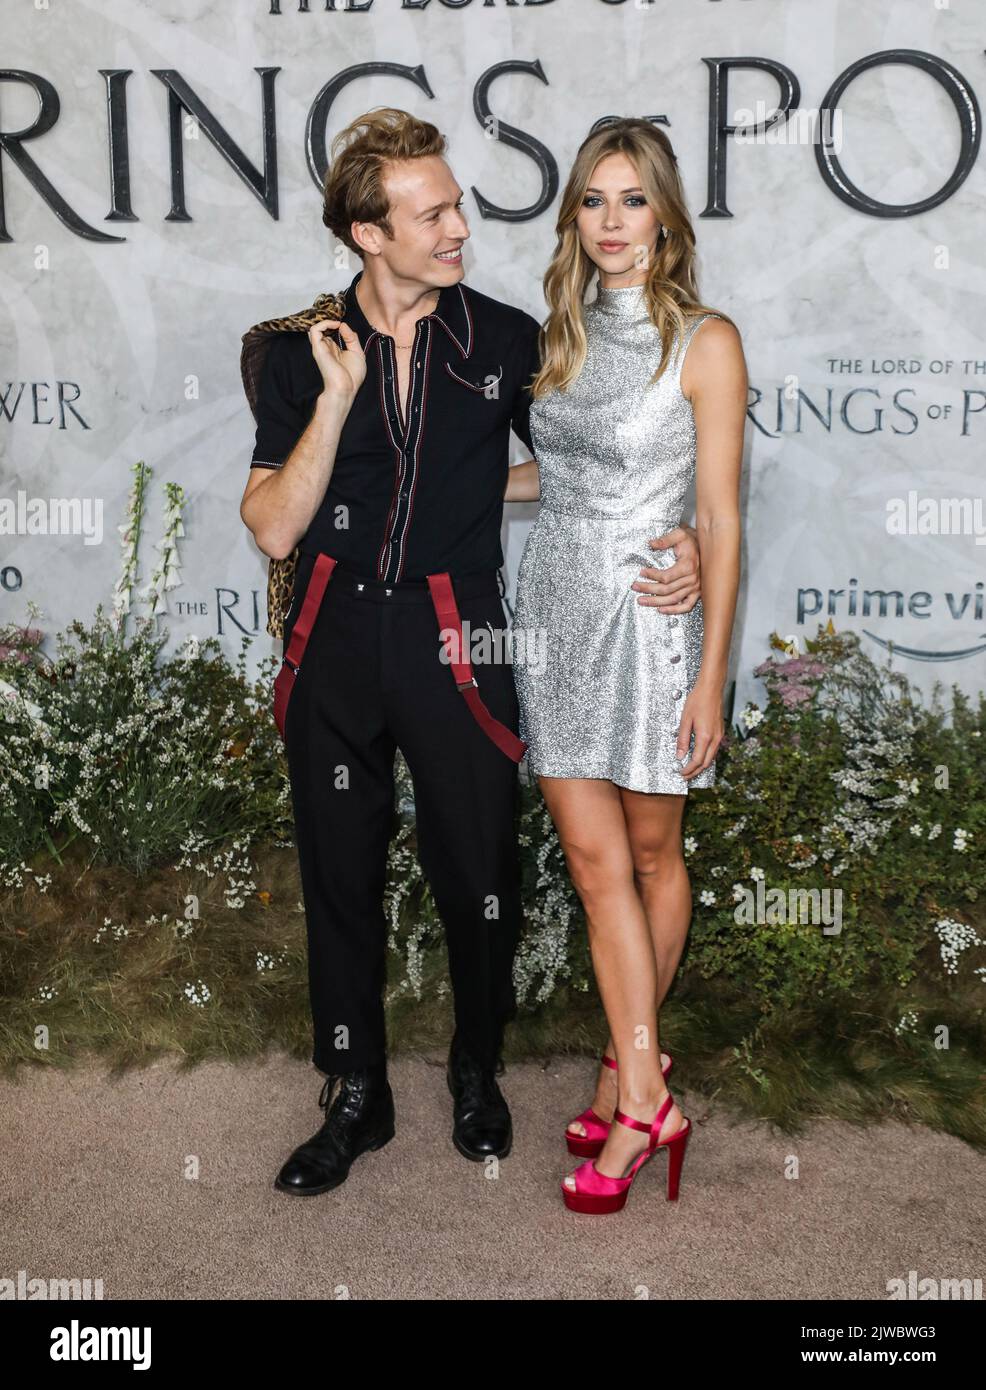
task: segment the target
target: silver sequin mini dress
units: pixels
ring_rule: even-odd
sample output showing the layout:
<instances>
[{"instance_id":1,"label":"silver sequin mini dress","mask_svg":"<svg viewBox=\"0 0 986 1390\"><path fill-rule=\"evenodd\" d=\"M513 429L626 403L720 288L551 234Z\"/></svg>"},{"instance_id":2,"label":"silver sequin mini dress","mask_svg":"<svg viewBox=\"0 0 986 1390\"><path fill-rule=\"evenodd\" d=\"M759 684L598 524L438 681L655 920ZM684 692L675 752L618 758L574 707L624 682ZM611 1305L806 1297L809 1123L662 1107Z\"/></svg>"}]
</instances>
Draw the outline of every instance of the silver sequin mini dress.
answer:
<instances>
[{"instance_id":1,"label":"silver sequin mini dress","mask_svg":"<svg viewBox=\"0 0 986 1390\"><path fill-rule=\"evenodd\" d=\"M643 567L667 568L675 561L674 549L651 550L646 542L681 524L684 500L696 471L696 436L692 407L680 389L681 366L692 335L710 313L690 320L658 383L647 384L660 359L661 340L647 313L643 287L598 288L596 299L584 307L588 353L580 374L565 392L554 391L532 402L530 428L540 479L540 511L527 539L517 577L512 664L520 707L520 734L529 743L528 768L532 776L608 779L631 790L677 794L714 785L715 763L690 781L682 777L676 754L677 731L686 698L698 675L704 635L701 600L688 614L667 614L637 602L639 591L630 589Z\"/></svg>"}]
</instances>

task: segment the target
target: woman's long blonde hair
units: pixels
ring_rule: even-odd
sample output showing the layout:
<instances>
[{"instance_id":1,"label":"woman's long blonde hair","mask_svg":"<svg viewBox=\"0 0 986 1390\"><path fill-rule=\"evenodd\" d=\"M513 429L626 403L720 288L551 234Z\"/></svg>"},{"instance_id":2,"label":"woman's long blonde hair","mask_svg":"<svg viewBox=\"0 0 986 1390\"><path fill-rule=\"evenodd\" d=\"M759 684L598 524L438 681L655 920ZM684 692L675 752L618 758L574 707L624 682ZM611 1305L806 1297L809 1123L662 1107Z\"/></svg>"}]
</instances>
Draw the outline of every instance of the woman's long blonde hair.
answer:
<instances>
[{"instance_id":1,"label":"woman's long blonde hair","mask_svg":"<svg viewBox=\"0 0 986 1390\"><path fill-rule=\"evenodd\" d=\"M579 148L565 187L556 224L557 246L542 282L549 313L540 333L541 367L531 384L534 398L556 389L565 389L576 379L586 359L587 345L583 310L585 291L598 268L581 246L576 220L597 163L608 154L624 153L634 164L642 191L666 230L658 236L644 288L649 315L660 335L663 350L651 382L657 382L668 364L676 332L683 332L687 317L712 311L700 301L695 274L695 234L688 214L671 143L661 128L642 118L622 118L589 135Z\"/></svg>"}]
</instances>

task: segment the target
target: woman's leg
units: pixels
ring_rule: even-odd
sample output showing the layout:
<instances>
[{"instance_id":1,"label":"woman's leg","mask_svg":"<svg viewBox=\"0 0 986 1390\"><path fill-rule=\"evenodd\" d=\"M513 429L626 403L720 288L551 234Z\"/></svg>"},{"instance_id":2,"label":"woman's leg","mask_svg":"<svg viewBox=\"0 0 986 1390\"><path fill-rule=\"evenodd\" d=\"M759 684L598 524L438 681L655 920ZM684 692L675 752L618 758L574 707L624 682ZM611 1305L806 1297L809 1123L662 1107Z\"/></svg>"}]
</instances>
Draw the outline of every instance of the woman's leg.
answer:
<instances>
[{"instance_id":1,"label":"woman's leg","mask_svg":"<svg viewBox=\"0 0 986 1390\"><path fill-rule=\"evenodd\" d=\"M594 970L610 1029L619 1071L618 1079L620 1107L634 1118L650 1121L666 1091L658 1059L656 1005L658 985L654 951L648 921L635 881L634 864L619 787L603 779L538 778L540 786L553 819L572 880L585 909ZM596 1165L601 1172L621 1176L631 1159L646 1145L646 1135L615 1124ZM681 1112L673 1105L663 1125L664 1135L674 1133L681 1123Z\"/></svg>"},{"instance_id":2,"label":"woman's leg","mask_svg":"<svg viewBox=\"0 0 986 1390\"><path fill-rule=\"evenodd\" d=\"M643 793L620 787L637 885L648 921L657 967L657 988L656 1009L658 1014L677 971L688 933L692 912L691 886L683 855L681 827L686 796ZM605 1067L606 1077L600 1077L599 1105L592 1106L603 1120L611 1120L616 1093L616 1073ZM614 1056L611 1038L604 1049L609 1056Z\"/></svg>"},{"instance_id":3,"label":"woman's leg","mask_svg":"<svg viewBox=\"0 0 986 1390\"><path fill-rule=\"evenodd\" d=\"M681 827L686 796L680 795L642 793L620 787L637 885L649 923L658 973L658 991L656 1006L659 1011L677 970L688 934L692 910L691 886L683 855Z\"/></svg>"},{"instance_id":4,"label":"woman's leg","mask_svg":"<svg viewBox=\"0 0 986 1390\"><path fill-rule=\"evenodd\" d=\"M656 969L655 1011L658 1015L677 970L688 934L692 910L691 886L683 856L681 828L686 796L643 793L619 787L637 889L643 905L654 950ZM601 1066L592 1107L601 1119L611 1122L617 1098L617 1072ZM614 1042L610 1036L605 1049L607 1055L615 1057ZM572 1133L585 1134L584 1126L573 1122Z\"/></svg>"}]
</instances>

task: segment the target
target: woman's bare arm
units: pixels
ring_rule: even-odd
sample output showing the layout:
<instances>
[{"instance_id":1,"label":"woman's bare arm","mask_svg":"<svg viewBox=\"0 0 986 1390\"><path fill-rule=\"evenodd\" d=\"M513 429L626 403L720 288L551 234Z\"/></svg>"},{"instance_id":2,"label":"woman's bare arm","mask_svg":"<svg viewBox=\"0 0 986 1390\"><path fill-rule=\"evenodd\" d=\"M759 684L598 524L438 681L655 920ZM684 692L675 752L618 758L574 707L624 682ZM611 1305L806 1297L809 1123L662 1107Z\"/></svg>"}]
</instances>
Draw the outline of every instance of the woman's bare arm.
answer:
<instances>
[{"instance_id":1,"label":"woman's bare arm","mask_svg":"<svg viewBox=\"0 0 986 1390\"><path fill-rule=\"evenodd\" d=\"M740 567L740 526L739 493L748 393L748 377L741 339L736 327L720 319L709 319L694 332L682 369L681 390L692 401L696 430L696 525L701 561L704 640L699 673L683 713L678 745L679 757L687 752L692 730L696 734L693 757L682 771L685 776L695 776L711 763L723 733L721 707L738 591Z\"/></svg>"},{"instance_id":2,"label":"woman's bare arm","mask_svg":"<svg viewBox=\"0 0 986 1390\"><path fill-rule=\"evenodd\" d=\"M508 502L525 502L539 500L539 475L537 461L533 458L509 468L504 500Z\"/></svg>"}]
</instances>

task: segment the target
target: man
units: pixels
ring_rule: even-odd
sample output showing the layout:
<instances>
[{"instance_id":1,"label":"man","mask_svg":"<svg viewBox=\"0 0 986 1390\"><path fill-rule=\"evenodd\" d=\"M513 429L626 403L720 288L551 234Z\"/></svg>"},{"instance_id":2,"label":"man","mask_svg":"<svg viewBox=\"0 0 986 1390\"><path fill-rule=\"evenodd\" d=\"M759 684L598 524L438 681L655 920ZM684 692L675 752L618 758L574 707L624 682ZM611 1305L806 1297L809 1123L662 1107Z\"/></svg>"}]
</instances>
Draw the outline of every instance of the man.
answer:
<instances>
[{"instance_id":1,"label":"man","mask_svg":"<svg viewBox=\"0 0 986 1390\"><path fill-rule=\"evenodd\" d=\"M446 1073L453 1100L453 1143L466 1158L505 1157L511 1146L511 1115L495 1078L505 1022L513 1013L512 962L522 920L518 843L517 702L509 662L462 669L442 659L438 632L488 627L499 640L505 621L496 575L503 561L500 537L511 428L528 447L529 383L539 366L537 320L463 285L462 247L469 234L440 131L404 112L382 107L359 119L337 137L324 188L323 222L364 264L345 292L345 315L272 342L260 384L256 443L240 513L264 554L281 559L301 545L294 594L284 633L289 701L278 709L288 760L306 915L315 1066L329 1076L319 1101L328 1113L319 1131L294 1151L276 1178L278 1189L302 1196L327 1191L344 1181L355 1158L394 1137L394 1108L387 1076L383 1007L386 937L382 900L394 807L393 760L399 746L413 779L419 857L446 932L456 1020ZM682 532L670 533L683 550L670 581L640 586L667 604L696 599L697 546Z\"/></svg>"}]
</instances>

